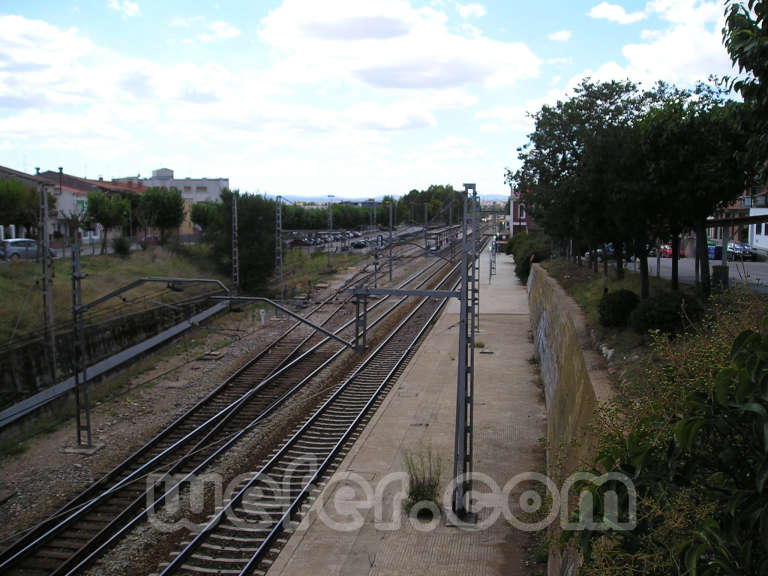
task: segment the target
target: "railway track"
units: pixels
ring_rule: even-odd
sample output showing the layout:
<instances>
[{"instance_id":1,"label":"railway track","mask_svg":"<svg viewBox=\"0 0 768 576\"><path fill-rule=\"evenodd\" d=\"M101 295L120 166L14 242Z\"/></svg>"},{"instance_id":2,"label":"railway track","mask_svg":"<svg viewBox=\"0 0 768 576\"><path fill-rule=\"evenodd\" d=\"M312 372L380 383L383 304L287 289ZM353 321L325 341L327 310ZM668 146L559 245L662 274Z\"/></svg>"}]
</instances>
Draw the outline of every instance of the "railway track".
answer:
<instances>
[{"instance_id":1,"label":"railway track","mask_svg":"<svg viewBox=\"0 0 768 576\"><path fill-rule=\"evenodd\" d=\"M55 517L41 524L0 555L0 570L4 573L37 574L65 574L76 568L144 517L147 498L145 476L150 473L191 475L199 471L238 439L242 434L274 411L343 351L330 340L312 332L308 334L295 325L193 408L120 465L62 509ZM336 305L324 324L325 328L342 334L353 321L346 320L351 313L349 298ZM395 305L387 306L384 299L369 307L369 314L378 308L384 309L374 324L382 320ZM433 264L407 280L403 286L426 274L430 279ZM316 312L333 302L329 299L310 312ZM156 505L162 503L164 495L154 501Z\"/></svg>"},{"instance_id":2,"label":"railway track","mask_svg":"<svg viewBox=\"0 0 768 576\"><path fill-rule=\"evenodd\" d=\"M291 522L299 520L305 503L314 488L337 462L344 449L355 437L414 352L417 344L445 303L444 299L424 298L303 424L289 434L265 461L258 471L238 486L229 502L213 516L203 529L176 554L168 564L160 567L162 575L237 574L264 573L285 540L281 534ZM440 285L456 286L457 266Z\"/></svg>"}]
</instances>

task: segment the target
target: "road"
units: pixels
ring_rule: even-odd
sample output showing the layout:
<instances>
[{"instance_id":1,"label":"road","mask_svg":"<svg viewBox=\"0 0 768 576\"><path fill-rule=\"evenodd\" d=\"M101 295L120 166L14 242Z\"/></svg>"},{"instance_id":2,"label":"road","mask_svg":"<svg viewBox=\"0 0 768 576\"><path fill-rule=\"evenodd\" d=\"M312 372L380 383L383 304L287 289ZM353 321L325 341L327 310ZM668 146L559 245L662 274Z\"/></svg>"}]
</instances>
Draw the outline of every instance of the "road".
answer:
<instances>
[{"instance_id":1,"label":"road","mask_svg":"<svg viewBox=\"0 0 768 576\"><path fill-rule=\"evenodd\" d=\"M731 286L745 284L762 292L768 293L768 262L732 261L728 262L730 282ZM679 263L679 278L681 283L695 284L695 258L680 258ZM662 258L660 270L661 276L667 279L671 278L672 258ZM656 275L657 263L657 258L649 258L649 272L652 276ZM639 261L627 265L630 270L639 270ZM721 265L720 260L714 262L710 261L710 270L713 265Z\"/></svg>"}]
</instances>

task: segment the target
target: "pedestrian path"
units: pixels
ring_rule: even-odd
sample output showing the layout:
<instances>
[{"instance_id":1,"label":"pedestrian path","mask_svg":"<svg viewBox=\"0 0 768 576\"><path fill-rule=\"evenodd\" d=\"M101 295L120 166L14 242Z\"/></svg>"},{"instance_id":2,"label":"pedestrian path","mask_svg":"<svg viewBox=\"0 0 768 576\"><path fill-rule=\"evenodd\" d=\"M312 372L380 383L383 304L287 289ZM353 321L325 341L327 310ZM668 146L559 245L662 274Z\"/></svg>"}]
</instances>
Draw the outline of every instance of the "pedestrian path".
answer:
<instances>
[{"instance_id":1,"label":"pedestrian path","mask_svg":"<svg viewBox=\"0 0 768 576\"><path fill-rule=\"evenodd\" d=\"M503 516L479 529L467 530L448 524L444 517L431 523L412 520L402 512L404 453L425 454L428 448L441 459L441 491L450 483L453 461L458 335L458 303L448 305L407 368L347 456L298 531L294 533L268 572L269 576L332 575L365 575L388 576L414 574L463 575L506 575L527 574L524 546L529 542L529 533L514 529ZM515 278L512 257L501 254L497 256L497 275L488 283L488 252L481 259L480 331L477 337L474 453L474 471L483 474L501 487L518 474L529 471L543 471L544 455L539 439L546 435L544 400L530 359L534 352L531 340L526 289ZM442 498L442 506L450 506L450 498Z\"/></svg>"}]
</instances>

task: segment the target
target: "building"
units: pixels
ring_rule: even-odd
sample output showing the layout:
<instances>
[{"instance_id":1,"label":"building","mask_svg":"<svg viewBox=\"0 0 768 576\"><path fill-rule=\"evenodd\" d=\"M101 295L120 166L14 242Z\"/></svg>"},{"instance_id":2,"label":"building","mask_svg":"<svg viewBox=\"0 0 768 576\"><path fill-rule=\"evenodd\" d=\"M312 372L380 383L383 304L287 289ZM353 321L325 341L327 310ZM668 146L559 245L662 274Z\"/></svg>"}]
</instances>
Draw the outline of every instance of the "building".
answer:
<instances>
[{"instance_id":1,"label":"building","mask_svg":"<svg viewBox=\"0 0 768 576\"><path fill-rule=\"evenodd\" d=\"M180 236L189 236L197 233L190 218L192 204L202 202L218 202L222 191L229 188L229 178L188 178L178 179L174 177L174 170L166 168L153 170L151 178L129 177L113 179L113 183L125 185L141 185L146 188L155 187L170 189L175 188L181 191L185 206L185 220L179 229Z\"/></svg>"},{"instance_id":2,"label":"building","mask_svg":"<svg viewBox=\"0 0 768 576\"><path fill-rule=\"evenodd\" d=\"M521 193L517 190L512 190L509 202L509 214L505 216L506 227L509 232L509 236L512 237L516 234L523 233L527 233L529 229L530 220L523 203L521 199Z\"/></svg>"}]
</instances>

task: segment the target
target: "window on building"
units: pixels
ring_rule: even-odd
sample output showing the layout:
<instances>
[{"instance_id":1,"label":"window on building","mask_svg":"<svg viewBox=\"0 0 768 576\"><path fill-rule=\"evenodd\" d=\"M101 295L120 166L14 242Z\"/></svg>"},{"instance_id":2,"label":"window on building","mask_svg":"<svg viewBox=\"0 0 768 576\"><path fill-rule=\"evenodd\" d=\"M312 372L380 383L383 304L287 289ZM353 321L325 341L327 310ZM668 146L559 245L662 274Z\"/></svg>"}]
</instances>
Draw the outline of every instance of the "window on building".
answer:
<instances>
[{"instance_id":1,"label":"window on building","mask_svg":"<svg viewBox=\"0 0 768 576\"><path fill-rule=\"evenodd\" d=\"M186 197L191 197L192 193L192 189L191 186L184 186L183 189L183 195Z\"/></svg>"},{"instance_id":2,"label":"window on building","mask_svg":"<svg viewBox=\"0 0 768 576\"><path fill-rule=\"evenodd\" d=\"M759 235L763 235L763 223L758 223L756 226L756 234Z\"/></svg>"},{"instance_id":3,"label":"window on building","mask_svg":"<svg viewBox=\"0 0 768 576\"><path fill-rule=\"evenodd\" d=\"M522 220L526 218L526 212L524 207L521 203L519 206L519 219Z\"/></svg>"},{"instance_id":4,"label":"window on building","mask_svg":"<svg viewBox=\"0 0 768 576\"><path fill-rule=\"evenodd\" d=\"M196 189L196 193L199 197L199 195L203 195L203 196L207 195L208 190L206 186L197 186Z\"/></svg>"}]
</instances>

